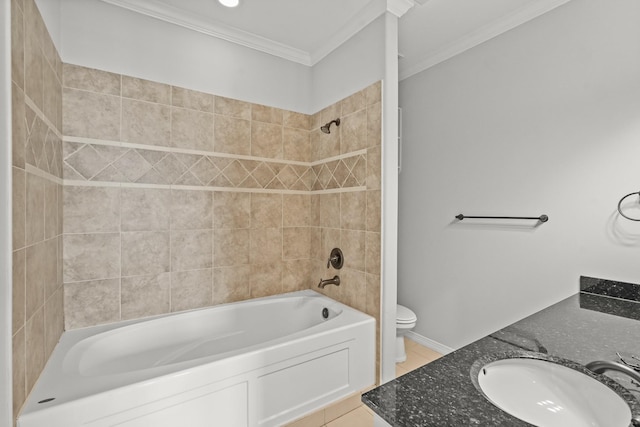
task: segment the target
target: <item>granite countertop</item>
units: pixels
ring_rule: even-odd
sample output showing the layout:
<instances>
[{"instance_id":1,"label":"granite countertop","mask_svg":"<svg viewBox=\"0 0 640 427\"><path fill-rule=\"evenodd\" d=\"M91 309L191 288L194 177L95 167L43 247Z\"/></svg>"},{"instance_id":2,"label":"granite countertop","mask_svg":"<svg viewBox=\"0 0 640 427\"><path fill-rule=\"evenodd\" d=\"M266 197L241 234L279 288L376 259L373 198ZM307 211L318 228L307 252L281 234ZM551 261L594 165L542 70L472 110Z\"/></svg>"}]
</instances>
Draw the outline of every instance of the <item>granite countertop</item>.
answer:
<instances>
[{"instance_id":1,"label":"granite countertop","mask_svg":"<svg viewBox=\"0 0 640 427\"><path fill-rule=\"evenodd\" d=\"M476 361L507 353L520 352L535 352L547 358L559 358L583 364L596 360L620 361L615 352L620 352L623 357L640 356L640 285L581 277L580 292L543 310L364 394L361 400L389 424L395 427L432 426L529 426L531 425L510 415L490 403L474 385L472 373ZM621 374L608 370L607 374L629 390L631 396L640 399L640 385ZM631 408L634 415L639 413L640 405Z\"/></svg>"}]
</instances>

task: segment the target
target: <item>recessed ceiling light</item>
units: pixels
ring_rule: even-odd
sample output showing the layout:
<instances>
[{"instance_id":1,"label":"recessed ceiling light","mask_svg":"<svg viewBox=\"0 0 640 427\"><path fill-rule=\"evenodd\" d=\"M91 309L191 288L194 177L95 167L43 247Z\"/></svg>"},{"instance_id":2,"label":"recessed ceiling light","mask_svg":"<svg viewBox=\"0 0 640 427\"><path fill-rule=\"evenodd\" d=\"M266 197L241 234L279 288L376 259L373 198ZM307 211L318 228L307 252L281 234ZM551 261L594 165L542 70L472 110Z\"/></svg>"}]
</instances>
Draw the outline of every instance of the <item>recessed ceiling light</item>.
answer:
<instances>
[{"instance_id":1,"label":"recessed ceiling light","mask_svg":"<svg viewBox=\"0 0 640 427\"><path fill-rule=\"evenodd\" d=\"M221 4L227 7L234 7L238 6L239 2L239 0L218 0L220 4Z\"/></svg>"}]
</instances>

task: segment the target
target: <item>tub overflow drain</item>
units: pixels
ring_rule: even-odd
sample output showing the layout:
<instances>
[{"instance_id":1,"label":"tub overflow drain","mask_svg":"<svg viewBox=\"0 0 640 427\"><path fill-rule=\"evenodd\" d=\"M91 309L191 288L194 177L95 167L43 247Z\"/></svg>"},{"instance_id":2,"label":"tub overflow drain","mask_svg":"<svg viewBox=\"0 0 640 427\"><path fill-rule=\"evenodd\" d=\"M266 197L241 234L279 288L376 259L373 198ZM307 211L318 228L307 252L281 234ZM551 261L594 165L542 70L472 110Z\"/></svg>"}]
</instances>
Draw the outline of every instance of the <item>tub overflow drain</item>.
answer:
<instances>
[{"instance_id":1,"label":"tub overflow drain","mask_svg":"<svg viewBox=\"0 0 640 427\"><path fill-rule=\"evenodd\" d=\"M329 317L329 312L328 308L323 308L322 313L323 318L326 319Z\"/></svg>"},{"instance_id":2,"label":"tub overflow drain","mask_svg":"<svg viewBox=\"0 0 640 427\"><path fill-rule=\"evenodd\" d=\"M44 399L40 401L38 401L38 404L46 403L52 401L56 399L54 398L46 398L48 399Z\"/></svg>"}]
</instances>

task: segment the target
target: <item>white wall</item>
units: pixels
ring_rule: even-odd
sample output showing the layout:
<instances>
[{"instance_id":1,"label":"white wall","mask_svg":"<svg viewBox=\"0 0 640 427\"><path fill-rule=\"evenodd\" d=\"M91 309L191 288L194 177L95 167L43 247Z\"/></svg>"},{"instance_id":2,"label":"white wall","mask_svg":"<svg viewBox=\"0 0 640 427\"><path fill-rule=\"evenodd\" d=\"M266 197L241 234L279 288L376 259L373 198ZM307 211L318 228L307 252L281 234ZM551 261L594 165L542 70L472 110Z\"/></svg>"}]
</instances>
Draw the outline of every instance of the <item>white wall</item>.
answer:
<instances>
[{"instance_id":1,"label":"white wall","mask_svg":"<svg viewBox=\"0 0 640 427\"><path fill-rule=\"evenodd\" d=\"M11 42L10 38L11 28L11 13L10 0L0 0L0 170L0 198L2 202L0 206L0 426L9 427L13 424L12 419L13 408L12 403L12 282L11 267L12 263L11 246L11 198L12 190L11 179L11 122Z\"/></svg>"},{"instance_id":2,"label":"white wall","mask_svg":"<svg viewBox=\"0 0 640 427\"><path fill-rule=\"evenodd\" d=\"M36 4L45 23L52 40L58 51L61 49L61 22L62 18L61 14L62 10L62 0L35 0Z\"/></svg>"},{"instance_id":3,"label":"white wall","mask_svg":"<svg viewBox=\"0 0 640 427\"><path fill-rule=\"evenodd\" d=\"M310 98L310 110L312 114L323 108L384 78L385 72L385 16L383 15L375 20L312 67L312 72Z\"/></svg>"},{"instance_id":4,"label":"white wall","mask_svg":"<svg viewBox=\"0 0 640 427\"><path fill-rule=\"evenodd\" d=\"M95 0L65 0L62 5L62 36L61 57L64 62L115 72L247 101L305 113L309 112L308 105L311 71L309 67L209 36Z\"/></svg>"},{"instance_id":5,"label":"white wall","mask_svg":"<svg viewBox=\"0 0 640 427\"><path fill-rule=\"evenodd\" d=\"M399 252L399 302L412 308L418 316L416 333L454 349L577 292L580 274L639 283L638 257L640 245L640 224L618 218L615 207L622 196L640 188L640 3L636 0L576 0L452 59L401 82L400 95L404 126L403 169L400 175ZM471 215L549 215L549 222L536 228L532 222L457 222L453 217L460 213Z\"/></svg>"}]
</instances>

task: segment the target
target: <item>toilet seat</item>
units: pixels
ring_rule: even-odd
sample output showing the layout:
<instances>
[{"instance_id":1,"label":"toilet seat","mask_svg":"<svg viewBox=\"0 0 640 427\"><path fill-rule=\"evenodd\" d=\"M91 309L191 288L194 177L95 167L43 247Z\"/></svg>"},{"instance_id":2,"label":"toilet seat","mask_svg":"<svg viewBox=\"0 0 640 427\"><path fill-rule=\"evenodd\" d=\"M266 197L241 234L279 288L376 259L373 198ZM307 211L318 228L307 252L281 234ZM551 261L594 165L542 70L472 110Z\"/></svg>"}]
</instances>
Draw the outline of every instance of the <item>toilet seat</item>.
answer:
<instances>
[{"instance_id":1,"label":"toilet seat","mask_svg":"<svg viewBox=\"0 0 640 427\"><path fill-rule=\"evenodd\" d=\"M417 317L415 313L411 310L403 305L397 304L396 324L409 324L417 322Z\"/></svg>"}]
</instances>

